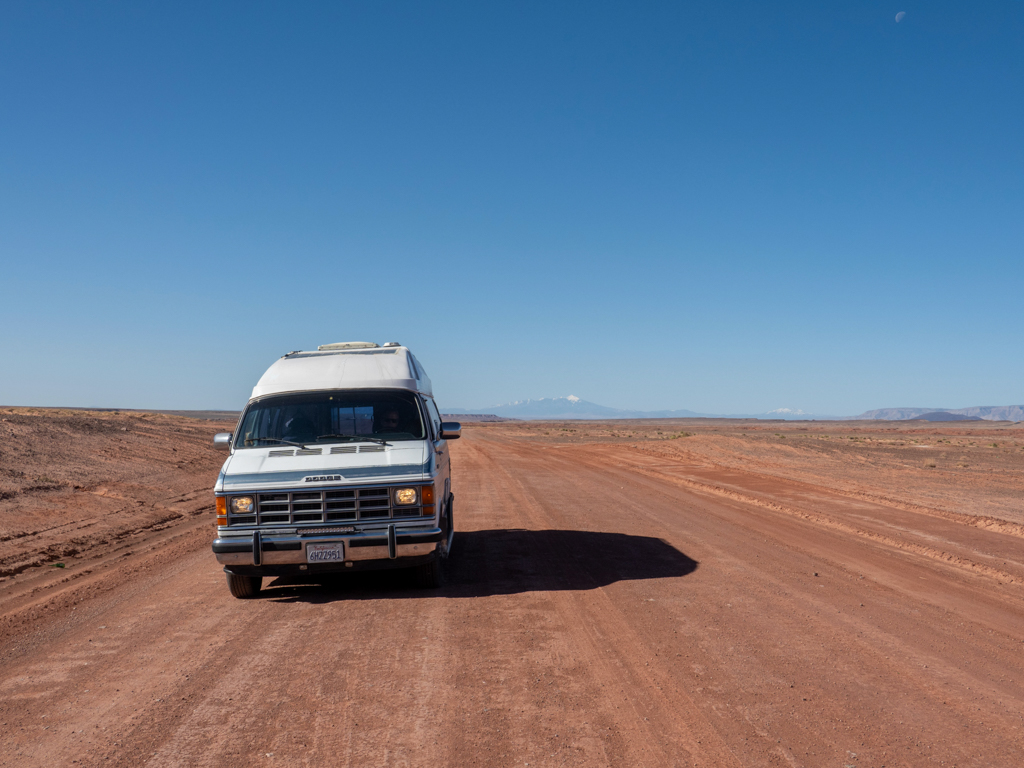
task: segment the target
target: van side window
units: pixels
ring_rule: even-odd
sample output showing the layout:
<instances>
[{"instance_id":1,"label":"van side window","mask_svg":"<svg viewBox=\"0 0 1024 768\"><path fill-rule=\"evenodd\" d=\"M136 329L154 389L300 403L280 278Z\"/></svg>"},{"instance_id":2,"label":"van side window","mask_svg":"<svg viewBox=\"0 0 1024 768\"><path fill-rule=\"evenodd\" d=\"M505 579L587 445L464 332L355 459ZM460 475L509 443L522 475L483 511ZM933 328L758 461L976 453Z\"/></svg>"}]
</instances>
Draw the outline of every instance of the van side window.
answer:
<instances>
[{"instance_id":1,"label":"van side window","mask_svg":"<svg viewBox=\"0 0 1024 768\"><path fill-rule=\"evenodd\" d=\"M424 398L429 417L433 425L433 432L435 439L440 439L440 435L441 419L437 408L433 400L429 398Z\"/></svg>"},{"instance_id":2,"label":"van side window","mask_svg":"<svg viewBox=\"0 0 1024 768\"><path fill-rule=\"evenodd\" d=\"M416 378L419 380L425 379L426 375L425 371L422 366L419 362L415 357L410 355L410 359L414 365L416 370Z\"/></svg>"}]
</instances>

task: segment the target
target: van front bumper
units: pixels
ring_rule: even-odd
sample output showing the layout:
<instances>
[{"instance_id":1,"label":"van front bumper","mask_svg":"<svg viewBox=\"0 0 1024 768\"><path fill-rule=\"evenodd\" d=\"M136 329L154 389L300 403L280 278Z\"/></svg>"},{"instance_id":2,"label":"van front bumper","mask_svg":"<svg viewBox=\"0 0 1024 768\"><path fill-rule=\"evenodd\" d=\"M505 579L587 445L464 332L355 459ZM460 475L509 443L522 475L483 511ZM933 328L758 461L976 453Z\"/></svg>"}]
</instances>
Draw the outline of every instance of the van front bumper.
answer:
<instances>
[{"instance_id":1,"label":"van front bumper","mask_svg":"<svg viewBox=\"0 0 1024 768\"><path fill-rule=\"evenodd\" d=\"M368 567L370 561L381 561L378 567L403 567L432 559L443 536L441 528L428 528L384 530L347 535L302 535L293 533L282 535L266 531L248 531L240 535L220 536L213 541L212 548L219 562L235 572L234 566L262 567L267 570L272 566L308 566L308 570L320 570L325 564L307 563L306 544L323 544L340 542L344 544L344 561L329 565L351 568L357 563Z\"/></svg>"}]
</instances>

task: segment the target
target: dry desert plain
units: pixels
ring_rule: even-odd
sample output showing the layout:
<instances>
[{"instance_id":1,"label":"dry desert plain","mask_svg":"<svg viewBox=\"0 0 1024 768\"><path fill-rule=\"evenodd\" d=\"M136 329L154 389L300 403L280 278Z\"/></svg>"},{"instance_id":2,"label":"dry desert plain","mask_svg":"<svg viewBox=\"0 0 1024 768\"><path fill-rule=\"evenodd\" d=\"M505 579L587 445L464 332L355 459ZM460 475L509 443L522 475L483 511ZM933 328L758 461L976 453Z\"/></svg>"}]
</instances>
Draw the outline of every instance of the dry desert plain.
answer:
<instances>
[{"instance_id":1,"label":"dry desert plain","mask_svg":"<svg viewBox=\"0 0 1024 768\"><path fill-rule=\"evenodd\" d=\"M404 574L352 574L320 585L267 580L259 600L233 600L208 545L214 534L211 488L223 457L209 445L213 433L232 424L169 415L0 408L0 766L353 766L1021 766L1024 759L1024 426L1004 423L671 421L470 424L452 445L457 533L446 585L435 592L414 589Z\"/></svg>"}]
</instances>

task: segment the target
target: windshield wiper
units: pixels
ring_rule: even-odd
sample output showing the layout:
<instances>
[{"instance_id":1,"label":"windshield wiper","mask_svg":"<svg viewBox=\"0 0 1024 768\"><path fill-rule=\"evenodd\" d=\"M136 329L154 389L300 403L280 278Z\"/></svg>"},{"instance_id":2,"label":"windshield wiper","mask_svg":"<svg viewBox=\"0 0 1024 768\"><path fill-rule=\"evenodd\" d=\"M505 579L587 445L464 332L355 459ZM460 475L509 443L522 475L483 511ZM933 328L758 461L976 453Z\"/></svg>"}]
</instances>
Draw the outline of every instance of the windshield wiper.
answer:
<instances>
[{"instance_id":1,"label":"windshield wiper","mask_svg":"<svg viewBox=\"0 0 1024 768\"><path fill-rule=\"evenodd\" d=\"M371 441L386 446L392 445L383 439L362 435L336 434L326 434L316 437L317 441L328 438L335 438L350 439L360 441Z\"/></svg>"},{"instance_id":2,"label":"windshield wiper","mask_svg":"<svg viewBox=\"0 0 1024 768\"><path fill-rule=\"evenodd\" d=\"M255 437L257 438L250 438L255 441L268 441L285 444L296 446L304 450L308 450L306 445L301 443L272 437Z\"/></svg>"}]
</instances>

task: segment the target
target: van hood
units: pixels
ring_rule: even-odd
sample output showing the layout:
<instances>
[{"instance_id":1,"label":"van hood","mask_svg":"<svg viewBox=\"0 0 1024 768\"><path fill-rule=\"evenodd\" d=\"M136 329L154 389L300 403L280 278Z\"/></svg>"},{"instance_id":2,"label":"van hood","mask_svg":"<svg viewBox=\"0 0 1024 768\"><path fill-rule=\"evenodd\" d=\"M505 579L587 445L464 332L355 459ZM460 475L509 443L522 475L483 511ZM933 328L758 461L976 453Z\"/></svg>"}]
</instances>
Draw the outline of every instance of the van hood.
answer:
<instances>
[{"instance_id":1,"label":"van hood","mask_svg":"<svg viewBox=\"0 0 1024 768\"><path fill-rule=\"evenodd\" d=\"M340 485L429 480L433 473L433 452L425 441L403 441L386 447L348 444L317 446L322 452L316 455L294 455L297 451L273 447L238 449L227 458L218 477L214 492L238 492L269 489L315 488ZM334 449L346 453L330 453Z\"/></svg>"}]
</instances>

